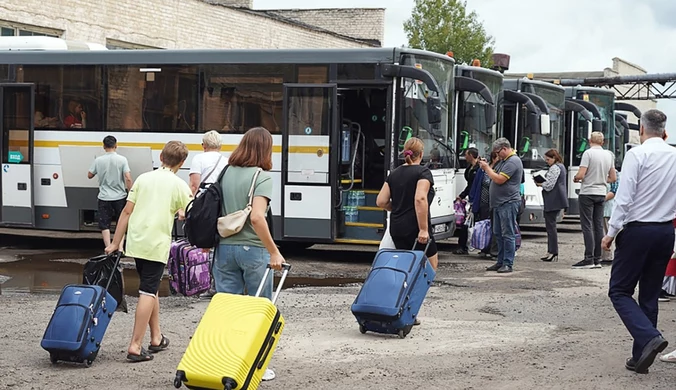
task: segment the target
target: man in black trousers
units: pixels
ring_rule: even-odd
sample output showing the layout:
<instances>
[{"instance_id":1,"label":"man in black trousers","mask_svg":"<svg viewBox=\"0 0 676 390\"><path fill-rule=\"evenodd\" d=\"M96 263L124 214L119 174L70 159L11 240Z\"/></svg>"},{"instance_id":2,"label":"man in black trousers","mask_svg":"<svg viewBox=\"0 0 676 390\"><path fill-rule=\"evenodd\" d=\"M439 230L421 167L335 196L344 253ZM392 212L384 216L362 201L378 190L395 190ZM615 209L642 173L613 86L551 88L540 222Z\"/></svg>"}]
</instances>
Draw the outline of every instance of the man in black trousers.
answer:
<instances>
[{"instance_id":1,"label":"man in black trousers","mask_svg":"<svg viewBox=\"0 0 676 390\"><path fill-rule=\"evenodd\" d=\"M672 222L676 215L676 196L672 195L676 184L676 149L666 143L666 115L658 110L650 109L642 115L640 125L641 145L628 151L622 166L622 184L618 189L607 235L602 241L602 247L608 250L616 236L616 250L610 278L609 295L615 309L634 340L631 358L627 359L624 367L638 373L646 373L658 354L666 348L668 343L657 329L658 303L664 274L674 246L674 230ZM639 289L638 304L632 297L638 283Z\"/></svg>"}]
</instances>

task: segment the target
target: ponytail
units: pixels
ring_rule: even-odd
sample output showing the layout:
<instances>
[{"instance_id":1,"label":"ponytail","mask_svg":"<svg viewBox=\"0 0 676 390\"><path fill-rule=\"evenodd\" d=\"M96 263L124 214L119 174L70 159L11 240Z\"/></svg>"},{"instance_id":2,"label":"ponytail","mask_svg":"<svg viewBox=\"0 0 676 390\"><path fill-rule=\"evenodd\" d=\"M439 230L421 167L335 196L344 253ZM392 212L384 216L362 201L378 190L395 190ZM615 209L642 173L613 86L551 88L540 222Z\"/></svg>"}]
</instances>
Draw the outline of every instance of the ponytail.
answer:
<instances>
[{"instance_id":1,"label":"ponytail","mask_svg":"<svg viewBox=\"0 0 676 390\"><path fill-rule=\"evenodd\" d=\"M422 155L424 147L422 140L416 137L411 137L405 144L403 153L405 160L408 165L412 165L414 160L418 160Z\"/></svg>"}]
</instances>

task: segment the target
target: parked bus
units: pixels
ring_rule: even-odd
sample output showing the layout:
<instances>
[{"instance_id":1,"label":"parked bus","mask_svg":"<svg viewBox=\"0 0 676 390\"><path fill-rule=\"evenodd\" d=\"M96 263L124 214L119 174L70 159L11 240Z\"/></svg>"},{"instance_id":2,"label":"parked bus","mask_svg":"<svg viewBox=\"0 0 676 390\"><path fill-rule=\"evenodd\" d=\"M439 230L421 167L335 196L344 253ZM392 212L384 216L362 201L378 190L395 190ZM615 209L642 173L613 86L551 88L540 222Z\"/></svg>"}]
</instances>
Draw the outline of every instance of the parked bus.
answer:
<instances>
[{"instance_id":1,"label":"parked bus","mask_svg":"<svg viewBox=\"0 0 676 390\"><path fill-rule=\"evenodd\" d=\"M456 186L454 194L458 195L467 185L464 174L468 164L465 159L465 151L470 148L477 148L480 156L488 159L500 125L502 121L502 105L503 75L499 72L477 66L459 65L456 68L456 94L455 104L457 121L455 131L455 135L458 164L455 180Z\"/></svg>"},{"instance_id":2,"label":"parked bus","mask_svg":"<svg viewBox=\"0 0 676 390\"><path fill-rule=\"evenodd\" d=\"M564 125L565 91L563 87L553 84L526 78L504 79L504 100L502 133L500 135L508 139L523 162L524 170L524 190L525 206L519 222L522 225L544 223L544 218L542 192L533 179L533 173L547 168L544 158L544 153L552 148L562 151L564 136Z\"/></svg>"},{"instance_id":3,"label":"parked bus","mask_svg":"<svg viewBox=\"0 0 676 390\"><path fill-rule=\"evenodd\" d=\"M192 158L201 151L201 133L215 128L223 134L223 153L230 155L248 128L262 125L273 134L273 200L274 238L286 244L304 247L317 243L377 244L382 237L386 212L375 206L375 198L389 171L404 162L399 150L408 135L420 137L425 143L424 163L429 164L434 176L436 194L431 207L432 231L437 239L452 235L454 230L453 194L454 160L448 137L453 131L454 60L446 56L420 50L376 48L370 49L252 50L0 51L0 96L4 102L0 116L0 148L2 159L0 224L4 226L79 232L97 230L97 180L87 180L87 171L94 158L102 154L102 138L110 134L118 138L118 152L128 158L133 177L159 167L159 154L166 141L178 139L186 143L191 153L178 175L187 181ZM86 124L66 128L64 120L78 105L86 114Z\"/></svg>"},{"instance_id":4,"label":"parked bus","mask_svg":"<svg viewBox=\"0 0 676 390\"><path fill-rule=\"evenodd\" d=\"M604 148L614 153L616 166L621 164L624 153L624 143L621 144L621 152L617 148L617 135L614 109L615 105L615 96L613 90L589 87L576 86L566 88L566 99L583 106L593 116L590 127L590 121L579 113L572 113L575 118L570 121L566 131L567 136L565 154L566 164L568 168L568 193L569 207L566 212L566 216L579 216L579 191L582 184L573 182L574 176L578 173L583 153L589 148L589 138L592 131L601 131L604 135Z\"/></svg>"}]
</instances>

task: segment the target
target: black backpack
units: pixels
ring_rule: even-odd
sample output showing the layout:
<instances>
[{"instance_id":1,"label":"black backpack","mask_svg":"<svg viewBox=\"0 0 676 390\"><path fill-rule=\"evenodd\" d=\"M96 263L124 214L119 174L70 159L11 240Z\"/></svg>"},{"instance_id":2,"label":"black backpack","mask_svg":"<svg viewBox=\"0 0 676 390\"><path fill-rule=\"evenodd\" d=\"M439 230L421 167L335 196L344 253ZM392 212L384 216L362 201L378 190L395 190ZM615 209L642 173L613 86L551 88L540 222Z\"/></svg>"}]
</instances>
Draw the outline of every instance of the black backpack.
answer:
<instances>
[{"instance_id":1,"label":"black backpack","mask_svg":"<svg viewBox=\"0 0 676 390\"><path fill-rule=\"evenodd\" d=\"M218 179L192 200L186 207L184 231L189 243L196 247L205 249L217 247L220 238L217 231L218 218L222 215L223 196L221 184L221 181L229 165L226 166L219 175Z\"/></svg>"}]
</instances>

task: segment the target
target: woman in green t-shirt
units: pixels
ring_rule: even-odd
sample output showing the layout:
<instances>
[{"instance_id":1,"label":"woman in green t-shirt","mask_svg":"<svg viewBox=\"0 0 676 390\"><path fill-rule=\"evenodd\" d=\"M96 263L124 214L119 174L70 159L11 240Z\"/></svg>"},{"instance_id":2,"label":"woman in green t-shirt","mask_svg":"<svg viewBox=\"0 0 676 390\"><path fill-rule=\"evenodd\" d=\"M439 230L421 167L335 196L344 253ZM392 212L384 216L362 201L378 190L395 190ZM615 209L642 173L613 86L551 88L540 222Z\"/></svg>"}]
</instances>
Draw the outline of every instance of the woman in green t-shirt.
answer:
<instances>
[{"instance_id":1,"label":"woman in green t-shirt","mask_svg":"<svg viewBox=\"0 0 676 390\"><path fill-rule=\"evenodd\" d=\"M267 265L276 270L281 270L285 261L274 242L266 220L266 214L272 195L272 179L269 172L272 167L272 149L273 141L271 135L265 128L257 127L248 130L228 160L228 165L221 181L223 197L223 216L246 208L249 201L249 193L253 179L258 169L262 169L257 178L254 186L252 208L248 219L241 230L234 235L221 239L216 255L214 271L215 290L220 293L242 294L255 295L259 285L267 270ZM260 295L272 300L273 278L269 278ZM269 367L263 377L263 381L274 379L275 373Z\"/></svg>"}]
</instances>

